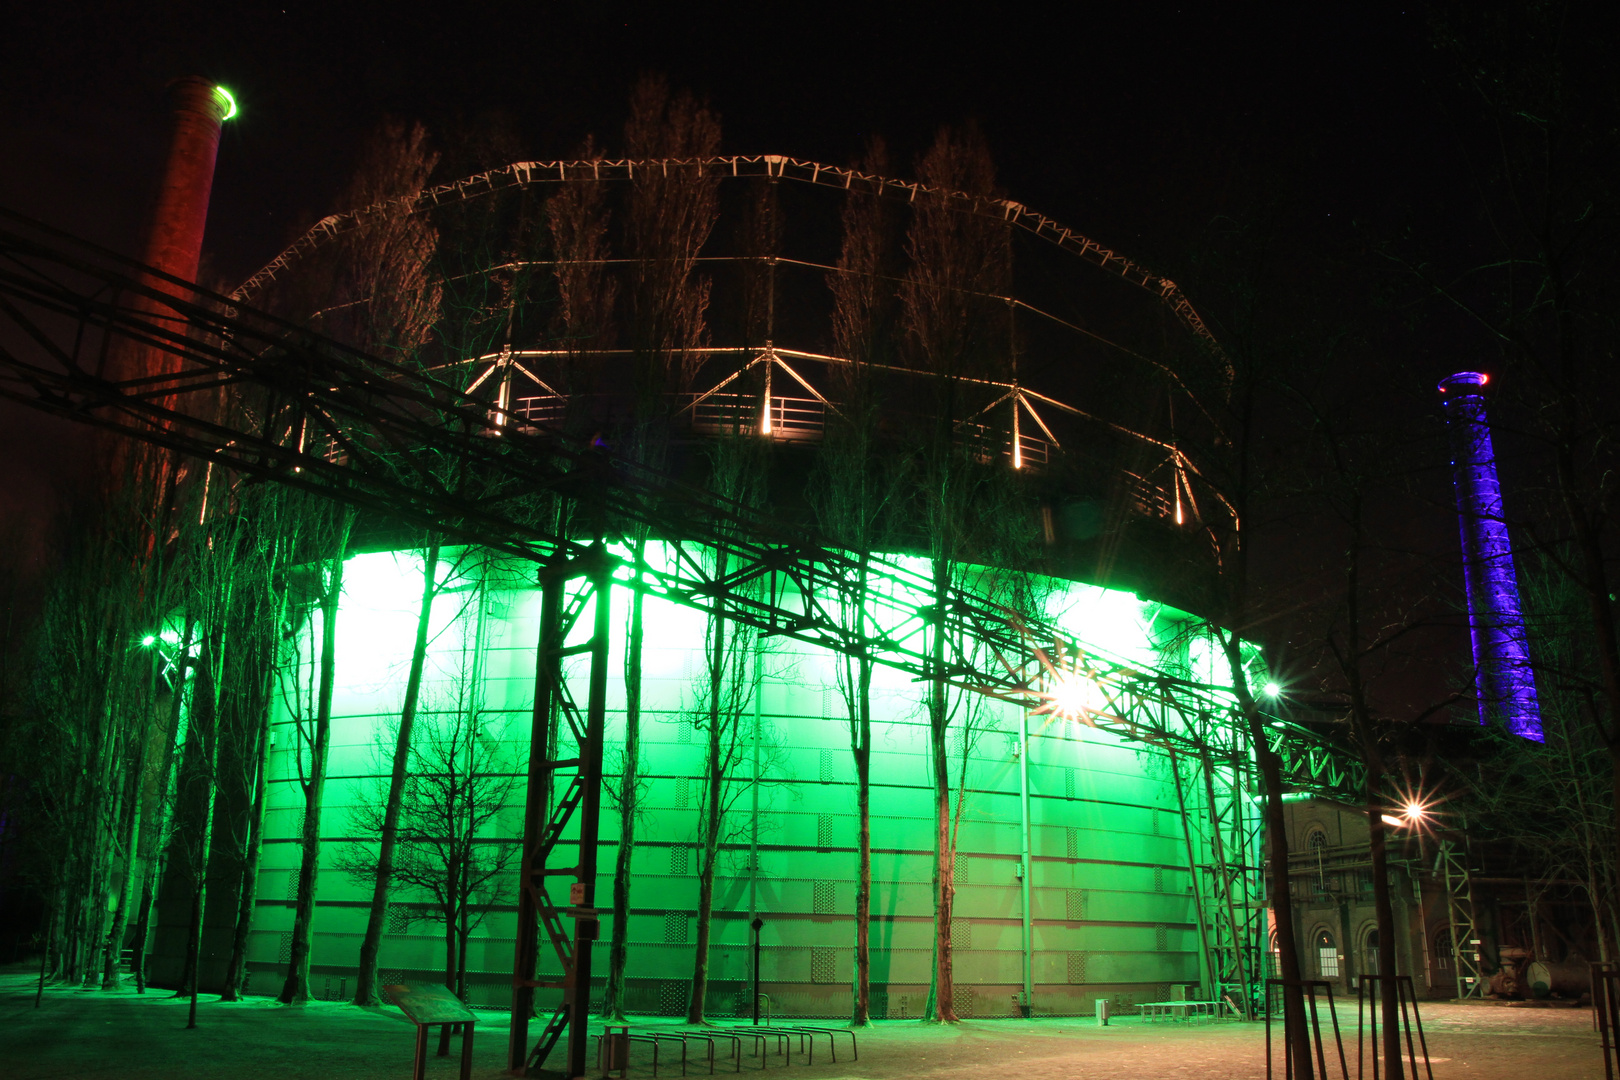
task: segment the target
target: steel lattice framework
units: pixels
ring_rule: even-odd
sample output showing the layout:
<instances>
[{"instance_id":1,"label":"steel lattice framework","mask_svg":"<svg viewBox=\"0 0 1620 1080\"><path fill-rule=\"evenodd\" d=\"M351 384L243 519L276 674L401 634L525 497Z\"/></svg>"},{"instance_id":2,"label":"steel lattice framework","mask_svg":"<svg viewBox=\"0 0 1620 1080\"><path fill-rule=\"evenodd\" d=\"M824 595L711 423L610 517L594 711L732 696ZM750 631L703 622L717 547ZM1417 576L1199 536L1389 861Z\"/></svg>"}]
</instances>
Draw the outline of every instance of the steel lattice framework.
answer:
<instances>
[{"instance_id":1,"label":"steel lattice framework","mask_svg":"<svg viewBox=\"0 0 1620 1080\"><path fill-rule=\"evenodd\" d=\"M565 716L579 750L573 759L551 760L534 744L526 820L517 982L532 997L535 946L543 929L564 960L564 1002L535 1052L540 1058L566 1027L571 1064L583 1064L595 867L582 842L579 867L548 868L544 859L576 806L587 828L598 810L606 630L575 641L585 604L564 596L563 583L584 577L593 596L620 584L756 628L934 680L1031 703L1050 698L1050 644L1100 695L1080 719L1210 769L1248 770L1254 751L1229 699L1217 689L1113 657L956 582L941 591L931 575L884 556L857 557L705 490L679 484L626 458L548 432L520 433L513 417L421 370L369 355L0 210L0 395L25 405L176 451L249 477L268 479L463 538L537 563L546 595L536 692L536 732L551 714ZM1361 789L1356 766L1310 731L1277 721L1269 735L1291 785L1326 794ZM674 552L670 562L635 573L609 550L631 527L646 527ZM104 375L111 349L135 346L166 358L177 373L113 381ZM852 184L873 179L780 158L715 159L711 167L811 170L813 182ZM1254 980L1246 931L1229 920L1219 978ZM591 654L590 700L576 706L559 671L563 655ZM576 879L567 907L551 902L543 880L560 872ZM527 1009L514 1009L513 1066L535 1057L520 1051ZM515 166L481 182L513 183L541 166ZM1232 877L1218 865L1219 894L1231 908ZM1206 809L1221 830L1216 792L1208 792ZM558 799L552 798L562 771L574 773ZM601 163L600 168L645 168L649 163ZM571 946L560 919L577 920ZM843 617L864 604L868 619Z\"/></svg>"},{"instance_id":2,"label":"steel lattice framework","mask_svg":"<svg viewBox=\"0 0 1620 1080\"><path fill-rule=\"evenodd\" d=\"M580 507L610 539L632 525L646 525L676 552L669 566L648 568L632 583L627 565L616 575L623 583L686 606L713 611L746 625L911 673L1014 695L1030 691L1046 676L1030 642L1066 640L1064 634L955 583L939 596L932 575L878 554L861 558L783 527L756 510L673 480L626 458L549 432L515 434L515 419L424 371L366 354L175 279L158 285L156 271L0 210L0 311L20 339L0 346L0 394L26 405L181 452L249 476L271 479L544 564L586 555L592 541L559 532L544 496ZM1124 737L1195 752L1212 747L1192 734L1194 718L1228 712L1231 704L1212 687L1115 659L1083 642L1068 642L1088 678L1105 688L1108 704L1093 719ZM1273 749L1292 759L1301 784L1330 789L1354 779L1334 747L1291 725L1278 724ZM121 338L179 359L183 371L114 382L102 377L107 351ZM862 580L877 584L861 593L877 632L862 636L842 623ZM941 629L949 645L939 662L924 638ZM1242 737L1213 750L1230 758L1249 753ZM727 550L726 573L717 577L707 552ZM222 415L217 399L229 387L237 407ZM446 459L460 463L455 471L433 467Z\"/></svg>"}]
</instances>

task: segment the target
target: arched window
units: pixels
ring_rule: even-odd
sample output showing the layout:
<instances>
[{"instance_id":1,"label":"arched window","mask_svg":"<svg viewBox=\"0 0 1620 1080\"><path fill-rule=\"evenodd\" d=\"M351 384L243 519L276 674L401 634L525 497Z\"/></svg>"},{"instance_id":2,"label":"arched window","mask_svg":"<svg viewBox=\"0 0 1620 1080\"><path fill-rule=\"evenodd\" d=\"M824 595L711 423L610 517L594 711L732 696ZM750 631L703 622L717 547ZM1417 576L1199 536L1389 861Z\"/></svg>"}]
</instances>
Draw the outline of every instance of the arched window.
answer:
<instances>
[{"instance_id":1,"label":"arched window","mask_svg":"<svg viewBox=\"0 0 1620 1080\"><path fill-rule=\"evenodd\" d=\"M1379 973L1378 961L1379 939L1379 933L1376 927L1367 931L1364 940L1362 970L1363 975L1375 975Z\"/></svg>"},{"instance_id":2,"label":"arched window","mask_svg":"<svg viewBox=\"0 0 1620 1080\"><path fill-rule=\"evenodd\" d=\"M1327 844L1327 838L1324 828L1314 824L1307 832L1306 841L1307 850L1311 853L1317 866L1316 890L1320 893L1327 892L1327 881L1325 877L1324 862L1324 850Z\"/></svg>"},{"instance_id":3,"label":"arched window","mask_svg":"<svg viewBox=\"0 0 1620 1080\"><path fill-rule=\"evenodd\" d=\"M1453 969L1454 947L1450 927L1443 927L1434 935L1434 966L1437 971L1449 972Z\"/></svg>"},{"instance_id":4,"label":"arched window","mask_svg":"<svg viewBox=\"0 0 1620 1080\"><path fill-rule=\"evenodd\" d=\"M1316 939L1316 950L1318 958L1318 972L1324 978L1336 978L1340 975L1338 957L1336 945L1332 936L1328 931L1324 930L1318 932Z\"/></svg>"}]
</instances>

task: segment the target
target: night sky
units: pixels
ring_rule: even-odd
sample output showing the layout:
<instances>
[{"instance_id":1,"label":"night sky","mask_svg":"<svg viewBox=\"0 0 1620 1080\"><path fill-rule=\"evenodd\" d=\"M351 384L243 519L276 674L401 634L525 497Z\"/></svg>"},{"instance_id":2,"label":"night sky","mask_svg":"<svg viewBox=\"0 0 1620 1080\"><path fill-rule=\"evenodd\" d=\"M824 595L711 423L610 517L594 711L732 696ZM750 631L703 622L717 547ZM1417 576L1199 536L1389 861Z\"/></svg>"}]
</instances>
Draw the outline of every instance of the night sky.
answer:
<instances>
[{"instance_id":1,"label":"night sky","mask_svg":"<svg viewBox=\"0 0 1620 1080\"><path fill-rule=\"evenodd\" d=\"M438 132L471 122L506 130L527 159L571 157L587 133L614 149L628 88L640 72L656 71L706 97L722 116L727 152L776 152L843 165L877 132L907 164L943 123L978 122L989 138L1008 195L1180 280L1184 255L1217 215L1283 191L1293 215L1328 238L1372 217L1391 227L1426 219L1445 152L1440 116L1425 82L1426 31L1421 16L1397 4L1303 5L1281 16L1251 6L1077 5L1062 24L1028 11L984 8L974 19L926 6L807 7L569 4L162 5L31 5L12 10L0 50L1 204L133 255L165 145L164 82L196 72L234 89L243 113L225 128L212 205L204 283L234 285L334 205L360 138L387 115L419 119ZM10 494L45 491L39 474L80 467L71 454L41 453L34 421L3 425Z\"/></svg>"},{"instance_id":2,"label":"night sky","mask_svg":"<svg viewBox=\"0 0 1620 1080\"><path fill-rule=\"evenodd\" d=\"M1382 215L1423 202L1444 151L1433 95L1424 87L1425 26L1397 4L1319 5L1281 17L1256 9L1081 5L1064 26L1007 10L973 21L943 19L937 11L855 15L821 7L794 19L762 16L767 5L696 16L675 5L480 5L475 12L407 3L373 11L363 5L141 5L105 9L39 6L12 18L3 48L7 168L0 189L4 203L131 251L164 145L163 83L178 74L196 72L233 88L244 110L227 128L215 187L210 243L213 272L234 282L267 259L302 226L330 210L360 138L386 114L419 119L438 132L472 121L499 124L536 160L571 155L587 133L614 148L629 85L642 71L658 71L707 98L722 116L729 152L776 152L844 164L871 132L884 135L904 163L928 143L937 125L973 119L987 132L1009 195L1152 264L1172 260L1185 239L1255 188L1286 181L1323 221Z\"/></svg>"},{"instance_id":3,"label":"night sky","mask_svg":"<svg viewBox=\"0 0 1620 1080\"><path fill-rule=\"evenodd\" d=\"M1365 236L1408 236L1452 251L1466 246L1471 219L1453 196L1460 161L1424 13L1377 2L1336 5L1068 5L1062 23L1042 9L937 6L512 4L36 5L10 12L0 48L0 203L133 256L165 148L164 82L194 72L232 88L243 111L225 127L214 190L202 283L232 288L334 205L362 137L387 115L420 120L437 133L470 124L506 132L520 159L570 158L588 134L614 152L631 83L650 70L706 98L722 117L726 153L772 152L844 165L873 133L882 135L905 170L942 123L977 122L989 140L1006 194L1181 282L1201 309L1218 299L1199 295L1193 261L1217 221L1264 206L1287 226L1291 251L1354 250ZM33 517L87 468L81 432L6 406L0 411L1 511ZM1448 357L1432 358L1434 330L1419 330L1388 363L1414 386L1429 385L1475 343L1447 341Z\"/></svg>"}]
</instances>

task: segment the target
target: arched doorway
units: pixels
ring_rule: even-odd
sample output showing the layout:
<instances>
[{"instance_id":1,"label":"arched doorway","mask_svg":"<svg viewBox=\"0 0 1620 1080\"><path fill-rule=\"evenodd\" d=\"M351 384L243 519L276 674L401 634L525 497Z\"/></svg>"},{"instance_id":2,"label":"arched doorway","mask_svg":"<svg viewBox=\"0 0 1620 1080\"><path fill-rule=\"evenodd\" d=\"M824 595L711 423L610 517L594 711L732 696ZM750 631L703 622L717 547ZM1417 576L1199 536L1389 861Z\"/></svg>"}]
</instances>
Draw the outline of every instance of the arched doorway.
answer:
<instances>
[{"instance_id":1,"label":"arched doorway","mask_svg":"<svg viewBox=\"0 0 1620 1080\"><path fill-rule=\"evenodd\" d=\"M1450 927L1442 927L1435 934L1433 939L1434 945L1433 949L1434 967L1436 974L1442 977L1451 977L1454 970L1454 946Z\"/></svg>"}]
</instances>

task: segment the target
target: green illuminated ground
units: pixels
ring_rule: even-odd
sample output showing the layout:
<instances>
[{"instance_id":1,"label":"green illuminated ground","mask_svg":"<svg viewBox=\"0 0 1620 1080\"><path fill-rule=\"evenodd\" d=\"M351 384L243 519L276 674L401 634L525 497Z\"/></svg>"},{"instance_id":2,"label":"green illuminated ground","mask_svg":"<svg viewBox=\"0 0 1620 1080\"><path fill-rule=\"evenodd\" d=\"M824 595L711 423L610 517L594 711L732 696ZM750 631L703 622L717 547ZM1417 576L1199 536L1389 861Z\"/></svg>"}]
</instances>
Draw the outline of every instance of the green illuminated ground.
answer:
<instances>
[{"instance_id":1,"label":"green illuminated ground","mask_svg":"<svg viewBox=\"0 0 1620 1080\"><path fill-rule=\"evenodd\" d=\"M204 997L199 1030L186 1031L184 1003L164 996L49 989L42 1010L33 1009L33 973L14 967L0 970L0 1060L6 1080L23 1080L104 1075L136 1080L281 1080L308 1077L392 1080L410 1075L412 1032L397 1010L320 1003L294 1010L259 998L229 1006ZM891 1020L861 1034L860 1061L804 1065L802 1056L784 1075L833 1080L948 1080L965 1075L1014 1075L1031 1080L1113 1080L1174 1077L1189 1080L1250 1080L1264 1076L1263 1028L1257 1024L1146 1024L1132 1019L1101 1029L1085 1021L968 1021L952 1028ZM1588 1010L1512 1008L1425 1002L1422 1013L1437 1076L1474 1076L1484 1080L1581 1080L1602 1074L1600 1052ZM483 1080L504 1076L505 1015L492 1011L479 1024L473 1075ZM454 1077L454 1057L430 1061L428 1077ZM1354 1032L1354 1007L1340 1015L1348 1036ZM630 1072L634 1080L646 1080L651 1072L641 1065ZM1349 1069L1355 1073L1354 1044L1348 1044Z\"/></svg>"}]
</instances>

